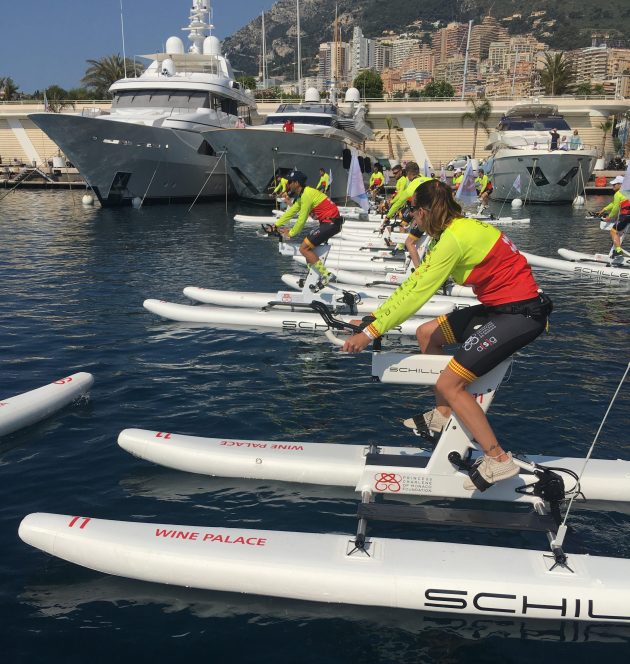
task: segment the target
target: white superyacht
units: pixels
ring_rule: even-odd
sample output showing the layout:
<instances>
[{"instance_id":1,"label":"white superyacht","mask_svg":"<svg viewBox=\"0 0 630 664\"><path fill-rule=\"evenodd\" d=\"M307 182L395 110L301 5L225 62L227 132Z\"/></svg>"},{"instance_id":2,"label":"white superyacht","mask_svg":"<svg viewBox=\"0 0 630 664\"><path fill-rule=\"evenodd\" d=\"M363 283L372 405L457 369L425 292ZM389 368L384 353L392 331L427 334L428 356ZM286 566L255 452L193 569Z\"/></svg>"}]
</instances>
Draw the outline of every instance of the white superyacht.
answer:
<instances>
[{"instance_id":1,"label":"white superyacht","mask_svg":"<svg viewBox=\"0 0 630 664\"><path fill-rule=\"evenodd\" d=\"M139 77L118 79L111 87L113 101L110 113L80 114L36 113L29 116L59 147L85 178L103 206L125 205L137 200L154 203L182 202L220 197L233 190L227 177L225 159L211 147L202 132L236 126L240 116L249 122L256 108L255 100L235 81L230 62L222 55L218 38L210 34L213 26L209 22L210 7L208 0L193 0L189 26L184 28L191 43L187 53L180 37L171 37L166 41L165 52L142 56L153 61Z\"/></svg>"},{"instance_id":2,"label":"white superyacht","mask_svg":"<svg viewBox=\"0 0 630 664\"><path fill-rule=\"evenodd\" d=\"M346 106L343 110L337 105L333 87L329 101L322 101L316 88L308 88L302 101L281 104L277 110L266 117L265 124L241 129L226 129L204 132L206 139L215 152L225 153L233 186L240 197L253 200L269 201L268 192L276 176L283 176L296 169L306 173L309 186L315 186L319 180L321 167L332 176L329 194L333 199L345 198L352 151L356 151L364 171L369 173L372 164L361 148L374 134L365 119L367 108L360 101L359 90L350 87L345 96ZM284 131L287 119L294 124L291 132Z\"/></svg>"},{"instance_id":3,"label":"white superyacht","mask_svg":"<svg viewBox=\"0 0 630 664\"><path fill-rule=\"evenodd\" d=\"M572 130L562 115L558 114L558 106L533 103L514 106L502 118L496 130L490 134L486 148L492 150L492 164L490 176L493 184L493 198L504 200L523 198L528 202L555 203L572 202L577 195L581 195L593 171L597 157L597 149L571 142ZM552 145L551 129L558 131L557 148ZM520 174L520 192L514 188L514 184Z\"/></svg>"}]
</instances>

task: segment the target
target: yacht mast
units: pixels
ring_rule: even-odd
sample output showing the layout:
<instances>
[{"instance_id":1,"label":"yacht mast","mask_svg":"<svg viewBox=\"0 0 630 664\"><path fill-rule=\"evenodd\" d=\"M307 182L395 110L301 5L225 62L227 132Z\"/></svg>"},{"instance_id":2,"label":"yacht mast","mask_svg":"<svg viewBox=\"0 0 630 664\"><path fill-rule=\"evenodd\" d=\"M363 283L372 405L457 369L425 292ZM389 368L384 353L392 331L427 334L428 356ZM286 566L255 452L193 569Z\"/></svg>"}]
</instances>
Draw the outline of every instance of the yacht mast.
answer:
<instances>
[{"instance_id":1,"label":"yacht mast","mask_svg":"<svg viewBox=\"0 0 630 664\"><path fill-rule=\"evenodd\" d=\"M190 22L188 27L181 29L188 32L188 38L192 43L188 52L199 54L203 54L203 43L207 35L206 31L211 32L213 27L209 21L210 17L210 10L207 0L193 0L193 4L191 10L189 18Z\"/></svg>"},{"instance_id":2,"label":"yacht mast","mask_svg":"<svg viewBox=\"0 0 630 664\"><path fill-rule=\"evenodd\" d=\"M462 93L461 98L463 101L465 97L466 77L467 77L468 61L470 42L471 32L473 20L469 20L468 33L466 47L464 67L462 86Z\"/></svg>"},{"instance_id":3,"label":"yacht mast","mask_svg":"<svg viewBox=\"0 0 630 664\"><path fill-rule=\"evenodd\" d=\"M302 96L302 84L301 61L301 39L300 16L300 4L299 0L296 0L297 8L296 14L297 20L296 31L297 29L297 69L298 89L298 93L301 98Z\"/></svg>"},{"instance_id":4,"label":"yacht mast","mask_svg":"<svg viewBox=\"0 0 630 664\"><path fill-rule=\"evenodd\" d=\"M267 88L267 73L266 50L265 20L264 13L262 11L262 21L261 25L262 37L262 84L263 88Z\"/></svg>"}]
</instances>

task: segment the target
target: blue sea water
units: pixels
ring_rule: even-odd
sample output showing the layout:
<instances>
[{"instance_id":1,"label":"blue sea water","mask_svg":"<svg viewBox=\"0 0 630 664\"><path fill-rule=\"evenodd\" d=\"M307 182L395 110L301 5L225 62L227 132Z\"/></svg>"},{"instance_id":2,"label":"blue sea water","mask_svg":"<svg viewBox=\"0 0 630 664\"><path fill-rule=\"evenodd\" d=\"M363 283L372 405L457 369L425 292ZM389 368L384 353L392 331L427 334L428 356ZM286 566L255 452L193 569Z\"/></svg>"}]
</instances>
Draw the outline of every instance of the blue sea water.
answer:
<instances>
[{"instance_id":1,"label":"blue sea water","mask_svg":"<svg viewBox=\"0 0 630 664\"><path fill-rule=\"evenodd\" d=\"M17 192L0 201L0 399L20 393L81 370L96 376L91 395L43 422L0 440L0 632L3 662L122 662L192 658L207 661L295 663L402 662L529 662L533 659L584 662L597 658L626 662L630 652L630 627L464 617L198 591L106 576L50 557L22 543L16 535L21 518L34 510L176 524L256 527L315 532L353 532L356 495L350 490L207 478L162 469L127 455L115 444L119 431L131 427L221 437L325 442L409 444L409 436L398 420L429 405L430 392L371 383L369 355L342 357L319 337L222 330L164 322L142 309L147 297L183 302L182 288L188 285L271 292L281 288L279 274L292 269L291 261L278 255L275 243L256 237L252 229L233 224L233 213L253 211L238 203L111 210L81 207L80 192ZM614 280L596 281L537 271L537 278L556 303L550 331L518 355L511 377L493 404L491 420L500 438L512 451L585 455L629 360L630 289ZM522 212L532 217L531 225L504 229L522 250L553 257L561 246L587 252L607 250L609 237L579 209L536 206ZM570 522L577 528L568 550L630 557L630 511L621 504L607 513L577 511ZM379 534L544 548L546 542L518 533L494 535L390 524L378 526ZM594 456L630 459L630 392L626 383L603 430ZM510 559L496 574L509 579ZM590 199L590 208L601 206L601 200Z\"/></svg>"}]
</instances>

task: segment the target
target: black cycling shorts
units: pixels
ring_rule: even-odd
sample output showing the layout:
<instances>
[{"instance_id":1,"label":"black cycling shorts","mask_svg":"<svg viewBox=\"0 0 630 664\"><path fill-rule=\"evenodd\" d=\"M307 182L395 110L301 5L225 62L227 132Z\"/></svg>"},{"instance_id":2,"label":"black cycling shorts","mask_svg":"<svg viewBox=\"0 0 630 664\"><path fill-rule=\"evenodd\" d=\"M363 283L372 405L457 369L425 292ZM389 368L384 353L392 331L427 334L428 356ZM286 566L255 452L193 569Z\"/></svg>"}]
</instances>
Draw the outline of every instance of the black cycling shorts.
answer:
<instances>
[{"instance_id":1,"label":"black cycling shorts","mask_svg":"<svg viewBox=\"0 0 630 664\"><path fill-rule=\"evenodd\" d=\"M325 223L320 222L319 227L308 234L304 240L309 245L312 247L318 246L326 242L326 241L340 232L342 227L343 221L341 217L339 217Z\"/></svg>"},{"instance_id":2,"label":"black cycling shorts","mask_svg":"<svg viewBox=\"0 0 630 664\"><path fill-rule=\"evenodd\" d=\"M469 383L488 372L503 361L538 337L546 328L547 316L533 318L519 313L499 313L484 305L478 305L457 310L437 318L439 326L448 344L460 343L461 347L455 352L448 367ZM530 302L538 302L537 297Z\"/></svg>"},{"instance_id":3,"label":"black cycling shorts","mask_svg":"<svg viewBox=\"0 0 630 664\"><path fill-rule=\"evenodd\" d=\"M618 232L623 232L630 224L630 215L621 215L617 220L613 226L614 229Z\"/></svg>"}]
</instances>

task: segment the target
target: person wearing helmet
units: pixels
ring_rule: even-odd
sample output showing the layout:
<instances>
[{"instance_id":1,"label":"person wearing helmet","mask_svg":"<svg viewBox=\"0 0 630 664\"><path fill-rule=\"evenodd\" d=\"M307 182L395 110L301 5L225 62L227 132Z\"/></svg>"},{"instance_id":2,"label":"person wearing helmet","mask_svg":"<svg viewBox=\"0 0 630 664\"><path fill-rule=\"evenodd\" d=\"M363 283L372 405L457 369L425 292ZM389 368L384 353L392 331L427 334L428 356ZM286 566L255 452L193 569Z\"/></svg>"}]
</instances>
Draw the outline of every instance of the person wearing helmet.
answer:
<instances>
[{"instance_id":1,"label":"person wearing helmet","mask_svg":"<svg viewBox=\"0 0 630 664\"><path fill-rule=\"evenodd\" d=\"M457 191L463 179L463 173L461 168L457 168L454 172L454 174L452 180L452 188L456 191Z\"/></svg>"},{"instance_id":2,"label":"person wearing helmet","mask_svg":"<svg viewBox=\"0 0 630 664\"><path fill-rule=\"evenodd\" d=\"M479 215L487 208L487 202L493 188L491 183L483 168L478 168L478 176L475 180L478 195L480 200L480 204L478 210Z\"/></svg>"},{"instance_id":3,"label":"person wearing helmet","mask_svg":"<svg viewBox=\"0 0 630 664\"><path fill-rule=\"evenodd\" d=\"M612 265L622 265L624 260L623 251L621 246L622 242L622 235L630 224L630 201L627 196L628 192L622 193L622 187L624 180L624 176L617 176L609 183L613 186L614 195L611 203L601 209L598 214L600 217L604 217L604 222L613 224L610 230L613 243L613 247L611 251L611 261Z\"/></svg>"},{"instance_id":4,"label":"person wearing helmet","mask_svg":"<svg viewBox=\"0 0 630 664\"><path fill-rule=\"evenodd\" d=\"M319 221L319 227L308 234L303 240L299 250L306 260L321 276L321 282L324 286L334 279L333 275L329 272L313 249L340 232L343 221L336 205L322 192L312 187L306 186L307 176L300 171L292 171L287 177L287 189L294 202L292 206L276 221L275 227L280 228L297 214L297 220L291 229L286 228L279 231L287 238L292 238L300 233L310 215Z\"/></svg>"},{"instance_id":5,"label":"person wearing helmet","mask_svg":"<svg viewBox=\"0 0 630 664\"><path fill-rule=\"evenodd\" d=\"M369 183L369 191L375 194L383 191L385 183L384 175L383 174L379 163L375 163L373 167L373 171L370 176Z\"/></svg>"}]
</instances>

